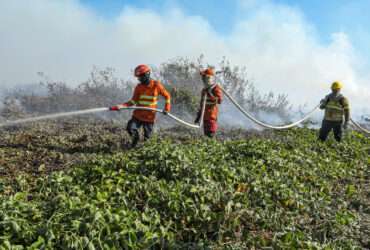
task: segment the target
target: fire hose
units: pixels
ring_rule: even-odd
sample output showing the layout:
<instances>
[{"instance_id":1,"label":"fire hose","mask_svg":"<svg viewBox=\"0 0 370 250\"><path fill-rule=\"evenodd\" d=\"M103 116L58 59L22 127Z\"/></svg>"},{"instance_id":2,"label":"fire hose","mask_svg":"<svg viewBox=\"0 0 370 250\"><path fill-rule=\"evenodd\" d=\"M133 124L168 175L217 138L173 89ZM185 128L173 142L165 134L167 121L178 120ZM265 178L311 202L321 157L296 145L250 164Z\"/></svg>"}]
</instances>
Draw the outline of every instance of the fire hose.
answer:
<instances>
[{"instance_id":1,"label":"fire hose","mask_svg":"<svg viewBox=\"0 0 370 250\"><path fill-rule=\"evenodd\" d=\"M220 86L222 91L237 108L249 119L259 125L265 128L279 130L288 129L296 126L303 122L309 118L310 118L313 113L319 108L320 104L315 107L315 108L302 118L299 120L290 124L279 126L274 126L260 121L254 117L248 112L240 106L232 96L221 86Z\"/></svg>"},{"instance_id":2,"label":"fire hose","mask_svg":"<svg viewBox=\"0 0 370 250\"><path fill-rule=\"evenodd\" d=\"M314 112L319 109L320 105L319 103L313 110L312 110L299 120L290 124L278 126L276 126L264 123L265 122L260 121L254 117L239 105L233 97L221 86L220 86L223 92L236 107L249 119L259 125L266 128L270 129L279 130L288 129L296 126L300 124L311 117ZM356 122L351 118L350 120L353 124L356 127L361 131L367 134L370 134L370 131L364 128L359 124Z\"/></svg>"},{"instance_id":3,"label":"fire hose","mask_svg":"<svg viewBox=\"0 0 370 250\"><path fill-rule=\"evenodd\" d=\"M223 92L234 105L249 119L255 123L265 128L277 130L282 130L291 128L297 126L306 120L310 118L315 111L319 109L320 105L319 103L314 109L307 113L304 117L297 121L290 124L283 125L279 126L275 126L270 124L265 123L257 119L251 114L241 107L231 95L219 84L220 87ZM351 117L350 120L353 124L356 127L361 131L367 134L370 134L370 131L364 128L359 124L355 122ZM220 74L224 71L218 71L217 70L216 75ZM215 79L218 79L217 75Z\"/></svg>"},{"instance_id":4,"label":"fire hose","mask_svg":"<svg viewBox=\"0 0 370 250\"><path fill-rule=\"evenodd\" d=\"M370 131L364 128L351 118L352 119L350 119L354 126L356 127L361 131L367 134L370 134Z\"/></svg>"}]
</instances>

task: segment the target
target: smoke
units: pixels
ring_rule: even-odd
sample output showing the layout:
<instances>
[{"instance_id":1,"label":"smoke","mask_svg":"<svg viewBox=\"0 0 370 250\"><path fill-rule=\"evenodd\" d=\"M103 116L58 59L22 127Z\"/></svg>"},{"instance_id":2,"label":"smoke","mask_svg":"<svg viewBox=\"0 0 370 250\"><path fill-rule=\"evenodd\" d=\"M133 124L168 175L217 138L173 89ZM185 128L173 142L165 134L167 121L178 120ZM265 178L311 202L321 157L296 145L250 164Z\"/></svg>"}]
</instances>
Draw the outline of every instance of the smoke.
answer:
<instances>
[{"instance_id":1,"label":"smoke","mask_svg":"<svg viewBox=\"0 0 370 250\"><path fill-rule=\"evenodd\" d=\"M298 9L268 1L240 0L240 8L245 14L234 23L229 34L219 34L204 17L187 15L179 9L173 8L160 13L154 11L126 6L117 17L110 19L102 18L76 0L1 0L0 5L1 14L0 19L0 89L18 84L38 81L37 72L46 72L50 77L76 85L86 79L93 65L100 67L112 66L124 78L129 78L135 65L142 63L156 65L178 56L194 59L203 53L209 63L216 65L225 55L233 64L246 67L258 90L264 92L287 93L292 104L313 106L327 94L331 81L338 80L345 82L344 95L350 99L355 117L369 112L368 101L370 97L370 76L362 73L363 60L346 33L340 32L333 33L329 42L323 43L313 26Z\"/></svg>"},{"instance_id":2,"label":"smoke","mask_svg":"<svg viewBox=\"0 0 370 250\"><path fill-rule=\"evenodd\" d=\"M239 110L229 101L225 98L226 100L223 101L222 105L218 106L220 107L219 113L220 111L219 122L220 124L225 127L225 126L233 128L254 129L261 129L261 127L257 125L242 115L241 114Z\"/></svg>"}]
</instances>

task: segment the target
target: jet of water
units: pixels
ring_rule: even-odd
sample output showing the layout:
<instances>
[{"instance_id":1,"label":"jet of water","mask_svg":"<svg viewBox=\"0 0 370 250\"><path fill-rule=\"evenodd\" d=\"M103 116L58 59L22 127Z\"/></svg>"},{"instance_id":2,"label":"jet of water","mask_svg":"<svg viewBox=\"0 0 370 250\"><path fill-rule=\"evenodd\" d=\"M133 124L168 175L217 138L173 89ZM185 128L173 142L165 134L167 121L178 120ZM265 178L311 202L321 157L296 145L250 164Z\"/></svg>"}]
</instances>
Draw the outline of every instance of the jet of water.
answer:
<instances>
[{"instance_id":1,"label":"jet of water","mask_svg":"<svg viewBox=\"0 0 370 250\"><path fill-rule=\"evenodd\" d=\"M82 110L77 111L65 112L47 115L40 116L31 118L26 118L12 121L8 121L3 123L0 123L0 127L4 127L16 125L29 122L33 122L43 120L50 119L54 119L62 117L80 115L93 113L107 111L110 109L108 108L96 108L92 109Z\"/></svg>"}]
</instances>

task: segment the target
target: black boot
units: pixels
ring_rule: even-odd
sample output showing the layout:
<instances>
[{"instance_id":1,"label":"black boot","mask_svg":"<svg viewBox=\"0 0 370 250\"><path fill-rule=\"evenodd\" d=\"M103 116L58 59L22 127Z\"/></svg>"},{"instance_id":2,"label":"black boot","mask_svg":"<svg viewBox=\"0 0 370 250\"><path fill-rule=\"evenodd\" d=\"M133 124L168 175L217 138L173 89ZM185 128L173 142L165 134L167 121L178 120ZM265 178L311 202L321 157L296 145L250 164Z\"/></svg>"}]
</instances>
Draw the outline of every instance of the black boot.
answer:
<instances>
[{"instance_id":1,"label":"black boot","mask_svg":"<svg viewBox=\"0 0 370 250\"><path fill-rule=\"evenodd\" d=\"M210 132L206 132L205 135L209 138L215 138L215 133Z\"/></svg>"},{"instance_id":2,"label":"black boot","mask_svg":"<svg viewBox=\"0 0 370 250\"><path fill-rule=\"evenodd\" d=\"M137 145L139 141L139 136L134 136L132 139L132 144L131 142L130 148L135 148Z\"/></svg>"}]
</instances>

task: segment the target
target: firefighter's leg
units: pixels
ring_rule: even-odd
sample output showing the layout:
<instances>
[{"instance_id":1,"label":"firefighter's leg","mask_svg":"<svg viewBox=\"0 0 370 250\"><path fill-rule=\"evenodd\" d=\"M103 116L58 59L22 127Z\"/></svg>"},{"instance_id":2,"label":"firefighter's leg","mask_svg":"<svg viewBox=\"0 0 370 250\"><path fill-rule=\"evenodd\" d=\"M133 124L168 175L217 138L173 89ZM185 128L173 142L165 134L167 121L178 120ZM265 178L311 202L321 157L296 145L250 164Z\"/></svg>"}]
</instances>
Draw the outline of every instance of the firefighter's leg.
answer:
<instances>
[{"instance_id":1,"label":"firefighter's leg","mask_svg":"<svg viewBox=\"0 0 370 250\"><path fill-rule=\"evenodd\" d=\"M217 121L213 120L207 120L209 121L204 121L204 134L208 137L212 138L216 136L215 135L217 131Z\"/></svg>"},{"instance_id":2,"label":"firefighter's leg","mask_svg":"<svg viewBox=\"0 0 370 250\"><path fill-rule=\"evenodd\" d=\"M132 142L131 146L134 147L136 146L139 141L139 130L142 124L141 123L141 122L134 118L133 118L128 122L127 127L127 131L131 137L132 138Z\"/></svg>"},{"instance_id":3,"label":"firefighter's leg","mask_svg":"<svg viewBox=\"0 0 370 250\"><path fill-rule=\"evenodd\" d=\"M208 136L209 132L209 126L208 122L210 121L203 121L203 127L204 135Z\"/></svg>"},{"instance_id":4,"label":"firefighter's leg","mask_svg":"<svg viewBox=\"0 0 370 250\"><path fill-rule=\"evenodd\" d=\"M332 127L331 126L330 122L329 122L325 120L323 120L321 128L319 132L319 140L324 141L326 141L327 138L329 133L330 133Z\"/></svg>"},{"instance_id":5,"label":"firefighter's leg","mask_svg":"<svg viewBox=\"0 0 370 250\"><path fill-rule=\"evenodd\" d=\"M153 130L154 124L152 123L146 123L143 125L144 131L144 139L147 140L150 138L153 132Z\"/></svg>"},{"instance_id":6,"label":"firefighter's leg","mask_svg":"<svg viewBox=\"0 0 370 250\"><path fill-rule=\"evenodd\" d=\"M342 122L336 122L333 126L334 138L335 136L336 141L341 142L342 138Z\"/></svg>"},{"instance_id":7,"label":"firefighter's leg","mask_svg":"<svg viewBox=\"0 0 370 250\"><path fill-rule=\"evenodd\" d=\"M210 138L214 138L215 137L215 133L214 133L207 131L209 132L205 133L206 136Z\"/></svg>"}]
</instances>

